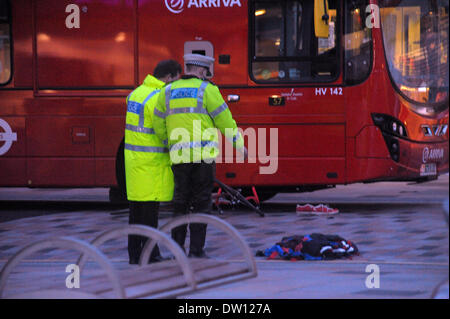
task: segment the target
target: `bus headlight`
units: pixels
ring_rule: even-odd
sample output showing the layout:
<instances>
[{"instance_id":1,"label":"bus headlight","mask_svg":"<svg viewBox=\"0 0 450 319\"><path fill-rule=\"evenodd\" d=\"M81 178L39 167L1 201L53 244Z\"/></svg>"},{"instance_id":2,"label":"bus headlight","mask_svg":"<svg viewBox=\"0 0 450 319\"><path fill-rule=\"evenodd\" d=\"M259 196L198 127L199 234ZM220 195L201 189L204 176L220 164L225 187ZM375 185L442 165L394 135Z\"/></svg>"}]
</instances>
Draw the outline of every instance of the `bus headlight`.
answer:
<instances>
[{"instance_id":1,"label":"bus headlight","mask_svg":"<svg viewBox=\"0 0 450 319\"><path fill-rule=\"evenodd\" d=\"M396 122L392 122L392 131L395 133L397 133L397 123Z\"/></svg>"}]
</instances>

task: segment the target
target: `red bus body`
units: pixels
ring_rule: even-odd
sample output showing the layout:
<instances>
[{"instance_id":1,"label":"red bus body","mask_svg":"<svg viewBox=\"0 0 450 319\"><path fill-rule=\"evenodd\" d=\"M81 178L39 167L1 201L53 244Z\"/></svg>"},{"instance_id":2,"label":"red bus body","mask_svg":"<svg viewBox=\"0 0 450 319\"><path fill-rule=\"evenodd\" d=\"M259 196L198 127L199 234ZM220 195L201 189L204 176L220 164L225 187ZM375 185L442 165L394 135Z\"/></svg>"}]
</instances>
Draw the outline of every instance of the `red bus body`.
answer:
<instances>
[{"instance_id":1,"label":"red bus body","mask_svg":"<svg viewBox=\"0 0 450 319\"><path fill-rule=\"evenodd\" d=\"M268 163L218 164L217 177L228 185L276 188L306 185L331 185L380 180L417 180L421 178L419 170L424 161L424 149L440 151L433 159L439 175L448 172L448 129L443 136L424 136L422 126L449 125L448 107L435 115L426 117L412 111L410 103L394 89L387 69L381 28L372 29L372 68L367 79L356 85L345 85L342 73L332 82L322 83L257 84L249 75L249 12L247 0L240 1L240 5L224 6L231 1L214 1L210 7L190 8L179 14L169 12L164 1L107 0L47 0L43 1L11 0L12 76L8 84L0 86L0 118L8 123L16 137L8 151L0 157L0 186L59 187L102 187L116 185L116 155L124 133L126 107L125 98L133 88L138 86L160 60L172 58L182 62L185 41L210 41L213 45L216 62L221 54L230 56L229 64L215 64L213 81L220 87L223 96L240 95L239 103L227 103L240 128L278 129L278 168L275 174L260 174L259 169ZM407 126L408 139L399 139L400 157L397 162L392 159L385 140L372 118L373 113L388 114ZM71 3L80 7L80 28L66 28L65 23L68 14L66 8ZM284 105L274 106L268 103L270 96L285 96Z\"/></svg>"}]
</instances>

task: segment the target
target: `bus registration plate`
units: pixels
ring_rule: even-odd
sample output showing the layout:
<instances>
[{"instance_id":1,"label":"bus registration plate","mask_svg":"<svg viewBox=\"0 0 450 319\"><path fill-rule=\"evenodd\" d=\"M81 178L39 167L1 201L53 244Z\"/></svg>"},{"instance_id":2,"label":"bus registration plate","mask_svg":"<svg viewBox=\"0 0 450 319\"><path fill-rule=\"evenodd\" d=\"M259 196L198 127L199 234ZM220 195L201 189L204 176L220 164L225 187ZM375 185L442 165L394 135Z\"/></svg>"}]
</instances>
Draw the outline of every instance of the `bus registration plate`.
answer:
<instances>
[{"instance_id":1,"label":"bus registration plate","mask_svg":"<svg viewBox=\"0 0 450 319\"><path fill-rule=\"evenodd\" d=\"M437 175L436 166L436 164L434 163L429 163L427 164L422 164L420 168L420 176L424 176Z\"/></svg>"}]
</instances>

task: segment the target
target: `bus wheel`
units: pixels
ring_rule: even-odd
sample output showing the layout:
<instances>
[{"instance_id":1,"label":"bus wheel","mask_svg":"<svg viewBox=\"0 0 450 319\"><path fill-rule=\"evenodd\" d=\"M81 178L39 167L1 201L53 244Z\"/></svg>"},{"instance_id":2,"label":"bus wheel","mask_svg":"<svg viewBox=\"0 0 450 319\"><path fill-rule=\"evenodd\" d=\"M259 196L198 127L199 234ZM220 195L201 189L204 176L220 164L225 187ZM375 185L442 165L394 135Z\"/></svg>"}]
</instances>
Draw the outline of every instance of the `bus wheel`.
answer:
<instances>
[{"instance_id":1,"label":"bus wheel","mask_svg":"<svg viewBox=\"0 0 450 319\"><path fill-rule=\"evenodd\" d=\"M109 196L110 202L115 203L123 203L127 202L126 186L125 175L125 171L124 148L124 139L122 139L117 152L116 157L116 161L115 170L117 186L112 186L110 189Z\"/></svg>"}]
</instances>

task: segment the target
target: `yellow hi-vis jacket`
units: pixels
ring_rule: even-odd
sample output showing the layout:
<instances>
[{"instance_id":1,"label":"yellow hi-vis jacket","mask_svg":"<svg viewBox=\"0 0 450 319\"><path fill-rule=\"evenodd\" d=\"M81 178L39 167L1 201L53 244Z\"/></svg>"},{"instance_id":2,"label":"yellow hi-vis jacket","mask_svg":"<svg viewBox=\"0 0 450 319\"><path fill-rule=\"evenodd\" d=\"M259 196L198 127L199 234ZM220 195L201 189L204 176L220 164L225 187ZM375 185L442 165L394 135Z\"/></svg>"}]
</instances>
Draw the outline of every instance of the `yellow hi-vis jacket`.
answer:
<instances>
[{"instance_id":1,"label":"yellow hi-vis jacket","mask_svg":"<svg viewBox=\"0 0 450 319\"><path fill-rule=\"evenodd\" d=\"M236 149L243 151L244 143L243 138L239 132L235 121L217 86L207 81L203 81L196 77L190 76L183 76L183 78L172 83L163 88L159 94L153 120L155 132L160 139L167 140L170 152L170 157L172 164L193 163L215 159L219 153L217 127L225 137L232 142Z\"/></svg>"},{"instance_id":2,"label":"yellow hi-vis jacket","mask_svg":"<svg viewBox=\"0 0 450 319\"><path fill-rule=\"evenodd\" d=\"M125 165L127 196L129 201L171 201L173 197L174 181L167 147L155 134L153 127L153 114L158 95L165 83L148 74L143 84L133 91L127 98L127 107L125 137Z\"/></svg>"}]
</instances>

